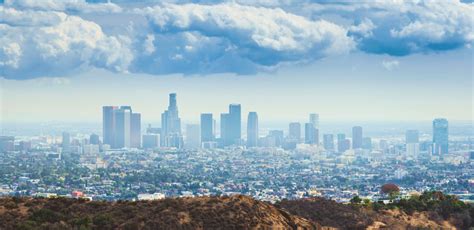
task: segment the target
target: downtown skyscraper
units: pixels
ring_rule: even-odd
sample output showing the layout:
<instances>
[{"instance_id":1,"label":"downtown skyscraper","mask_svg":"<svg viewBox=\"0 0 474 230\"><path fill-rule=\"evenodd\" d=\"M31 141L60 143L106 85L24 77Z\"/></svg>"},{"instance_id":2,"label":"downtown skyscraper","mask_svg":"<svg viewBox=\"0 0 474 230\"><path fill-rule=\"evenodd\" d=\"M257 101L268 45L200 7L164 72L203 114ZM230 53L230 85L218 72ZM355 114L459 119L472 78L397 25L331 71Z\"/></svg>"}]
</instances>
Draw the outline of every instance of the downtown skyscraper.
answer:
<instances>
[{"instance_id":1,"label":"downtown skyscraper","mask_svg":"<svg viewBox=\"0 0 474 230\"><path fill-rule=\"evenodd\" d=\"M229 113L225 113L221 114L221 146L238 145L242 144L241 143L241 104L229 104Z\"/></svg>"},{"instance_id":2,"label":"downtown skyscraper","mask_svg":"<svg viewBox=\"0 0 474 230\"><path fill-rule=\"evenodd\" d=\"M200 123L201 141L204 142L211 142L215 140L215 136L214 127L215 129L214 121L212 113L202 113L200 117Z\"/></svg>"},{"instance_id":3,"label":"downtown skyscraper","mask_svg":"<svg viewBox=\"0 0 474 230\"><path fill-rule=\"evenodd\" d=\"M406 151L409 156L416 156L418 155L420 151L419 136L419 131L417 130L407 130L406 133L406 139L405 137L406 143Z\"/></svg>"},{"instance_id":4,"label":"downtown skyscraper","mask_svg":"<svg viewBox=\"0 0 474 230\"><path fill-rule=\"evenodd\" d=\"M319 130L314 127L313 123L305 123L305 144L316 145L320 144L319 143Z\"/></svg>"},{"instance_id":5,"label":"downtown skyscraper","mask_svg":"<svg viewBox=\"0 0 474 230\"><path fill-rule=\"evenodd\" d=\"M359 149L363 147L363 131L361 126L354 126L352 129L352 148L355 149Z\"/></svg>"},{"instance_id":6,"label":"downtown skyscraper","mask_svg":"<svg viewBox=\"0 0 474 230\"><path fill-rule=\"evenodd\" d=\"M183 145L183 140L181 132L181 120L179 117L177 103L176 93L170 93L169 96L169 104L168 109L163 112L161 116L161 145L167 147L172 147L181 148Z\"/></svg>"},{"instance_id":7,"label":"downtown skyscraper","mask_svg":"<svg viewBox=\"0 0 474 230\"><path fill-rule=\"evenodd\" d=\"M103 143L110 145L111 148L139 148L141 143L141 115L138 113L133 113L130 106L103 106Z\"/></svg>"},{"instance_id":8,"label":"downtown skyscraper","mask_svg":"<svg viewBox=\"0 0 474 230\"><path fill-rule=\"evenodd\" d=\"M448 136L448 120L443 118L438 118L433 120L433 154L441 155L442 154L447 154L448 152L448 143L449 145Z\"/></svg>"},{"instance_id":9,"label":"downtown skyscraper","mask_svg":"<svg viewBox=\"0 0 474 230\"><path fill-rule=\"evenodd\" d=\"M257 147L258 143L258 116L256 112L249 112L247 122L247 147Z\"/></svg>"}]
</instances>

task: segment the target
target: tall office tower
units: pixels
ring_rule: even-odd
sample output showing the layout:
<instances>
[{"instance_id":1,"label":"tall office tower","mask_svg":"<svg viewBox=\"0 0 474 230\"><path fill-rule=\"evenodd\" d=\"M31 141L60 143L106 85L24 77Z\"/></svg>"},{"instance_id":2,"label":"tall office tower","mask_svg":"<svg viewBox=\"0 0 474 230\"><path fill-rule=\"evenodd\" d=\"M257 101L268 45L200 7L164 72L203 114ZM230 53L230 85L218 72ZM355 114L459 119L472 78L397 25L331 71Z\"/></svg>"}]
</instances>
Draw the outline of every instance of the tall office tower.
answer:
<instances>
[{"instance_id":1,"label":"tall office tower","mask_svg":"<svg viewBox=\"0 0 474 230\"><path fill-rule=\"evenodd\" d=\"M406 133L406 151L409 156L417 156L419 153L420 149L419 138L419 134L418 130L407 130Z\"/></svg>"},{"instance_id":2,"label":"tall office tower","mask_svg":"<svg viewBox=\"0 0 474 230\"><path fill-rule=\"evenodd\" d=\"M289 133L288 138L292 140L296 141L296 143L299 143L301 140L301 124L298 122L293 122L289 124Z\"/></svg>"},{"instance_id":3,"label":"tall office tower","mask_svg":"<svg viewBox=\"0 0 474 230\"><path fill-rule=\"evenodd\" d=\"M89 143L93 145L99 145L100 143L99 135L95 134L91 134L89 139Z\"/></svg>"},{"instance_id":4,"label":"tall office tower","mask_svg":"<svg viewBox=\"0 0 474 230\"><path fill-rule=\"evenodd\" d=\"M203 113L200 118L201 140L203 142L209 142L214 141L215 138L214 133L214 124L213 115L210 113Z\"/></svg>"},{"instance_id":5,"label":"tall office tower","mask_svg":"<svg viewBox=\"0 0 474 230\"><path fill-rule=\"evenodd\" d=\"M229 120L228 122L229 114L227 113L222 113L220 116L220 144L223 146L227 146L231 144L229 141L228 132L229 127L228 126Z\"/></svg>"},{"instance_id":6,"label":"tall office tower","mask_svg":"<svg viewBox=\"0 0 474 230\"><path fill-rule=\"evenodd\" d=\"M103 143L112 146L114 146L114 111L119 107L113 106L103 106Z\"/></svg>"},{"instance_id":7,"label":"tall office tower","mask_svg":"<svg viewBox=\"0 0 474 230\"><path fill-rule=\"evenodd\" d=\"M168 109L163 112L161 116L162 135L161 136L162 142L162 146L171 147L179 147L175 145L179 142L177 139L182 139L181 132L181 121L179 117L177 105L176 94L172 92L169 96L169 104Z\"/></svg>"},{"instance_id":8,"label":"tall office tower","mask_svg":"<svg viewBox=\"0 0 474 230\"><path fill-rule=\"evenodd\" d=\"M141 146L141 114L139 113L131 113L131 138L130 136L131 141L129 142L131 142L130 146L133 148L140 148Z\"/></svg>"},{"instance_id":9,"label":"tall office tower","mask_svg":"<svg viewBox=\"0 0 474 230\"><path fill-rule=\"evenodd\" d=\"M283 130L270 130L268 136L274 140L274 146L279 147L281 147L283 145L284 139L284 134Z\"/></svg>"},{"instance_id":10,"label":"tall office tower","mask_svg":"<svg viewBox=\"0 0 474 230\"><path fill-rule=\"evenodd\" d=\"M308 144L314 145L315 144L319 144L319 137L318 139L319 134L319 130L315 128L314 127L312 123L305 123L305 143Z\"/></svg>"},{"instance_id":11,"label":"tall office tower","mask_svg":"<svg viewBox=\"0 0 474 230\"><path fill-rule=\"evenodd\" d=\"M352 128L352 147L353 149L357 149L362 148L363 138L363 134L362 127L358 126L356 126Z\"/></svg>"},{"instance_id":12,"label":"tall office tower","mask_svg":"<svg viewBox=\"0 0 474 230\"><path fill-rule=\"evenodd\" d=\"M312 112L309 116L309 123L312 123L314 128L319 129L319 114L313 113Z\"/></svg>"},{"instance_id":13,"label":"tall office tower","mask_svg":"<svg viewBox=\"0 0 474 230\"><path fill-rule=\"evenodd\" d=\"M339 133L341 134L337 134L337 148L338 152L343 152L347 150L345 147L345 144L346 136L347 135Z\"/></svg>"},{"instance_id":14,"label":"tall office tower","mask_svg":"<svg viewBox=\"0 0 474 230\"><path fill-rule=\"evenodd\" d=\"M223 146L236 145L241 145L241 104L229 104L229 113L225 113L221 114L221 141Z\"/></svg>"},{"instance_id":15,"label":"tall office tower","mask_svg":"<svg viewBox=\"0 0 474 230\"><path fill-rule=\"evenodd\" d=\"M229 125L228 123L229 129L229 140L230 140L232 144L240 145L241 141L241 105L239 104L230 104L229 107Z\"/></svg>"},{"instance_id":16,"label":"tall office tower","mask_svg":"<svg viewBox=\"0 0 474 230\"><path fill-rule=\"evenodd\" d=\"M62 151L64 152L68 152L70 149L71 141L70 134L67 132L63 132L62 135L62 145L61 143Z\"/></svg>"},{"instance_id":17,"label":"tall office tower","mask_svg":"<svg viewBox=\"0 0 474 230\"><path fill-rule=\"evenodd\" d=\"M362 148L364 149L371 150L372 148L372 139L369 137L364 137L362 143Z\"/></svg>"},{"instance_id":18,"label":"tall office tower","mask_svg":"<svg viewBox=\"0 0 474 230\"><path fill-rule=\"evenodd\" d=\"M333 134L324 134L323 137L323 145L326 150L334 150L334 138Z\"/></svg>"},{"instance_id":19,"label":"tall office tower","mask_svg":"<svg viewBox=\"0 0 474 230\"><path fill-rule=\"evenodd\" d=\"M186 137L185 148L191 149L200 148L201 146L201 142L200 125L196 124L190 124L186 125Z\"/></svg>"},{"instance_id":20,"label":"tall office tower","mask_svg":"<svg viewBox=\"0 0 474 230\"><path fill-rule=\"evenodd\" d=\"M437 154L439 155L448 153L448 120L443 118L438 118L433 120L433 154Z\"/></svg>"},{"instance_id":21,"label":"tall office tower","mask_svg":"<svg viewBox=\"0 0 474 230\"><path fill-rule=\"evenodd\" d=\"M132 112L130 106L122 106L118 109L113 110L114 122L114 139L113 143L112 148L127 148L131 147L131 116Z\"/></svg>"},{"instance_id":22,"label":"tall office tower","mask_svg":"<svg viewBox=\"0 0 474 230\"><path fill-rule=\"evenodd\" d=\"M247 147L256 147L258 144L258 137L259 139L258 132L258 116L256 112L249 112L247 122Z\"/></svg>"}]
</instances>

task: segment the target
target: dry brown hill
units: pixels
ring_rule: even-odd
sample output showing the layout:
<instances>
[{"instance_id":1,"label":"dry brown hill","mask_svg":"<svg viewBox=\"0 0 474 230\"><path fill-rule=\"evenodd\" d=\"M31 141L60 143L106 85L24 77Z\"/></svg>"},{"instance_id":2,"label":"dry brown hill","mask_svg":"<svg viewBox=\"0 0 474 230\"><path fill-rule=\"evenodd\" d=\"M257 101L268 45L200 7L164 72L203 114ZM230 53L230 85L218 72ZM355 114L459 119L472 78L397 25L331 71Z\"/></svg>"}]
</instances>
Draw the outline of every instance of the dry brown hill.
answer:
<instances>
[{"instance_id":1,"label":"dry brown hill","mask_svg":"<svg viewBox=\"0 0 474 230\"><path fill-rule=\"evenodd\" d=\"M61 198L54 199L6 198L0 199L0 229L85 229L318 229L317 225L312 222L300 217L292 215L270 204L244 196L238 195L229 197L168 198L156 201L146 201L132 202L128 201L114 202L87 201Z\"/></svg>"}]
</instances>

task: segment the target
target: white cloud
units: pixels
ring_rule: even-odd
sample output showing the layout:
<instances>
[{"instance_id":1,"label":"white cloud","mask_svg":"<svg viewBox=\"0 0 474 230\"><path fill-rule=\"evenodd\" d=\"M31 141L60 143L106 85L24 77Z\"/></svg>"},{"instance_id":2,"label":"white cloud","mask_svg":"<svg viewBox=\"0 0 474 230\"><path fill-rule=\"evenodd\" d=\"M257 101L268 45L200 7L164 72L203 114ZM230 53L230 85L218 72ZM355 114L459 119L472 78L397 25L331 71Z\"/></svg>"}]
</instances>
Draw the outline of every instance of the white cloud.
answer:
<instances>
[{"instance_id":1,"label":"white cloud","mask_svg":"<svg viewBox=\"0 0 474 230\"><path fill-rule=\"evenodd\" d=\"M400 56L421 52L441 51L471 46L474 41L472 26L474 4L461 3L457 0L407 0L387 1L383 0L363 1L295 0L261 0L257 1L239 0L204 0L197 4L183 4L186 0L165 0L180 4L160 3L152 7L130 4L119 5L112 3L88 3L84 0L6 0L4 6L0 6L0 71L5 77L18 79L42 76L55 76L94 67L123 72L141 72L153 74L181 73L188 74L201 74L221 72L248 74L271 70L288 64L307 63L329 56L345 53L358 49L364 52ZM399 62L383 61L383 66L388 69L397 68Z\"/></svg>"},{"instance_id":2,"label":"white cloud","mask_svg":"<svg viewBox=\"0 0 474 230\"><path fill-rule=\"evenodd\" d=\"M378 0L376 1L348 1L343 4L310 4L308 8L312 10L314 15L320 15L326 13L333 13L348 18L363 21L357 26L351 26L350 35L357 40L359 48L363 51L371 53L383 53L398 56L421 52L439 51L453 49L469 45L474 42L474 31L471 24L474 20L474 4L469 4L463 3L458 0L445 0L441 1L437 0L406 0L388 1ZM372 24L367 23L369 19Z\"/></svg>"},{"instance_id":3,"label":"white cloud","mask_svg":"<svg viewBox=\"0 0 474 230\"><path fill-rule=\"evenodd\" d=\"M5 0L5 6L19 9L23 9L55 11L74 11L86 13L99 12L118 13L122 11L121 7L113 3L108 2L106 3L102 3L90 4L83 0Z\"/></svg>"},{"instance_id":4,"label":"white cloud","mask_svg":"<svg viewBox=\"0 0 474 230\"><path fill-rule=\"evenodd\" d=\"M127 71L129 64L133 58L131 51L127 45L131 42L127 37L107 36L96 23L81 19L76 16L70 16L60 12L48 12L49 17L45 18L43 12L29 11L19 11L11 8L7 9L0 6L0 14L4 15L0 19L0 54L0 61L3 74L8 78L15 78L19 79L40 76L48 76L58 74L65 74L91 66L109 69L116 71ZM57 20L50 20L52 18Z\"/></svg>"},{"instance_id":5,"label":"white cloud","mask_svg":"<svg viewBox=\"0 0 474 230\"><path fill-rule=\"evenodd\" d=\"M230 3L225 4L209 5L187 4L182 5L168 4L146 8L138 12L144 13L155 28L156 34L177 34L188 32L203 39L212 39L212 45L217 45L218 53L222 57L231 55L255 64L257 66L272 66L282 62L300 61L311 61L322 57L350 52L355 45L352 39L346 36L347 30L340 26L324 20L312 21L300 16L285 12L281 9L272 9L260 7L246 6ZM176 60L188 61L186 50L175 50L180 58ZM207 48L197 51L206 57ZM193 44L180 44L180 45L193 47ZM207 62L202 64L209 65Z\"/></svg>"},{"instance_id":6,"label":"white cloud","mask_svg":"<svg viewBox=\"0 0 474 230\"><path fill-rule=\"evenodd\" d=\"M388 70L391 71L399 67L400 64L399 61L395 60L383 60L382 63L383 67Z\"/></svg>"}]
</instances>

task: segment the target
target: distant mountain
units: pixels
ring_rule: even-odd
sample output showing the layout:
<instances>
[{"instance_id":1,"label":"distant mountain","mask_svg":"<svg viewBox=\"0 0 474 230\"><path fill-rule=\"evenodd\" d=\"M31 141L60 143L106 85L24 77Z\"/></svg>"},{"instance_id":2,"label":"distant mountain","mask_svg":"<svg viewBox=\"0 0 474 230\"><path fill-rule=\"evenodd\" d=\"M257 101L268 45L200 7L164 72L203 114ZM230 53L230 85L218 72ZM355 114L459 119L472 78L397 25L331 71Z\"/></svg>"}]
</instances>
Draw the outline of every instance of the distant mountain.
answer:
<instances>
[{"instance_id":1,"label":"distant mountain","mask_svg":"<svg viewBox=\"0 0 474 230\"><path fill-rule=\"evenodd\" d=\"M42 199L36 198L15 198L9 197L0 199L0 229L376 229L380 228L395 229L469 229L473 224L472 220L473 210L472 206L466 205L456 210L449 207L458 207L460 203L443 204L448 199L442 198L441 204L430 198L427 203L431 208L426 208L422 202L414 208L404 203L390 206L374 203L341 204L331 200L320 198L293 200L284 200L274 205L241 195L227 197L168 198L154 201L121 201L115 202L91 201L63 198ZM413 208L408 211L407 207Z\"/></svg>"}]
</instances>

